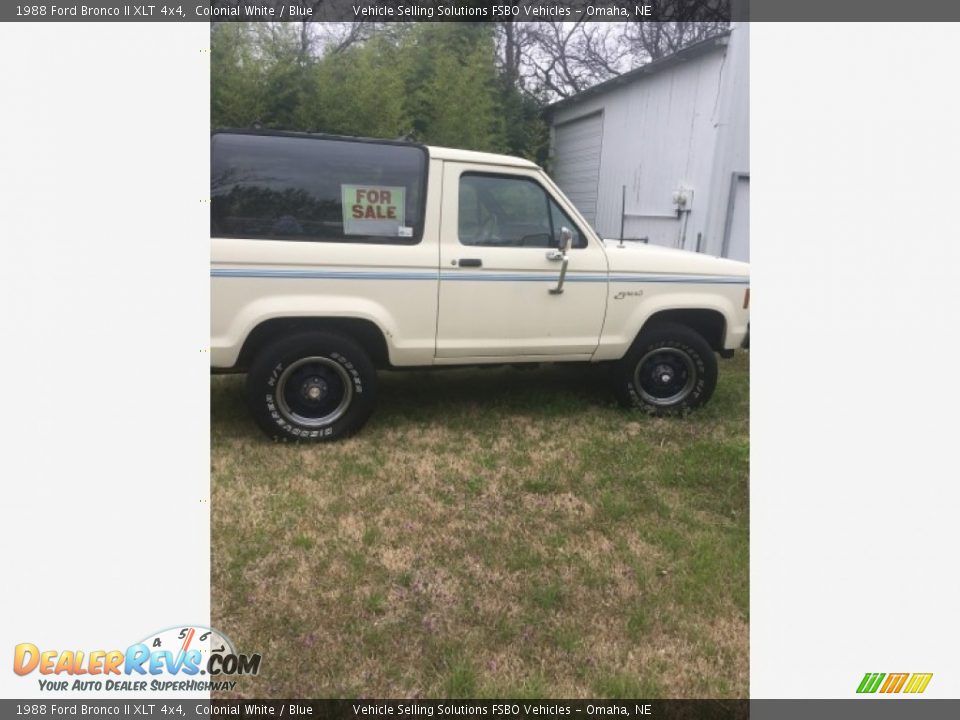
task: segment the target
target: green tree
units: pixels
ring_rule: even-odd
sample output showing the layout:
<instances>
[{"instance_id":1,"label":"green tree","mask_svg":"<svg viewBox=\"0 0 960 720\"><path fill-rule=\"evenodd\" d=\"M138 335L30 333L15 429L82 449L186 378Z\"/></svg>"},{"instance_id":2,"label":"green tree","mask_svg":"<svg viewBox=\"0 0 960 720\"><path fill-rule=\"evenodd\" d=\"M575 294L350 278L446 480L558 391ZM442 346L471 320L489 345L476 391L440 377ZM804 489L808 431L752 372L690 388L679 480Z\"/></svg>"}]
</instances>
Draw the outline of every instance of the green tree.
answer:
<instances>
[{"instance_id":1,"label":"green tree","mask_svg":"<svg viewBox=\"0 0 960 720\"><path fill-rule=\"evenodd\" d=\"M367 40L332 49L320 57L313 56L304 42L304 29L300 24L256 23L220 23L212 29L211 110L213 127L249 127L257 122L265 127L349 135L390 138L405 137L432 144L514 154L541 161L546 157L547 129L540 115L541 100L523 90L499 67L493 26L483 23L400 23L383 25Z\"/></svg>"},{"instance_id":2,"label":"green tree","mask_svg":"<svg viewBox=\"0 0 960 720\"><path fill-rule=\"evenodd\" d=\"M298 23L254 23L253 31L256 37L260 66L258 81L258 96L262 114L258 119L265 127L284 129L296 129L296 118L308 88L309 78L315 63L315 59L303 52Z\"/></svg>"},{"instance_id":3,"label":"green tree","mask_svg":"<svg viewBox=\"0 0 960 720\"><path fill-rule=\"evenodd\" d=\"M326 56L317 65L310 79L309 88L296 116L296 126L300 129L338 134L393 138L405 135L410 131L410 123L404 98L405 86L404 58L401 50L389 38L378 36L363 45L354 46L343 52Z\"/></svg>"},{"instance_id":4,"label":"green tree","mask_svg":"<svg viewBox=\"0 0 960 720\"><path fill-rule=\"evenodd\" d=\"M502 75L499 79L499 111L502 117L506 135L505 140L507 153L527 158L539 164L544 164L549 153L549 128L542 115L542 109L547 102L543 99L522 91L507 77Z\"/></svg>"},{"instance_id":5,"label":"green tree","mask_svg":"<svg viewBox=\"0 0 960 720\"><path fill-rule=\"evenodd\" d=\"M416 87L410 96L415 102L420 115L419 136L428 143L495 152L506 150L505 128L499 105L499 89L496 65L496 50L492 30L488 25L469 23L428 23L417 26L416 43L418 73L411 79Z\"/></svg>"},{"instance_id":6,"label":"green tree","mask_svg":"<svg viewBox=\"0 0 960 720\"><path fill-rule=\"evenodd\" d=\"M256 56L257 40L246 23L218 23L211 28L211 127L249 127L264 112L259 102L261 66Z\"/></svg>"}]
</instances>

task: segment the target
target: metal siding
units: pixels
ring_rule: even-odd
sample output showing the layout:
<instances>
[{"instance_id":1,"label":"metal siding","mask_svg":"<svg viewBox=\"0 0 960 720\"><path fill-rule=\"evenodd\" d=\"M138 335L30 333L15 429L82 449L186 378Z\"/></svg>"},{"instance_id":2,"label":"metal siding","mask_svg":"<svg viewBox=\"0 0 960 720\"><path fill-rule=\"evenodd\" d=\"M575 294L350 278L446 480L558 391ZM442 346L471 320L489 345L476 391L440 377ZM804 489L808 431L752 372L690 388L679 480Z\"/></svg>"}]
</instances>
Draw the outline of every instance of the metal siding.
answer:
<instances>
[{"instance_id":1,"label":"metal siding","mask_svg":"<svg viewBox=\"0 0 960 720\"><path fill-rule=\"evenodd\" d=\"M694 190L693 209L687 224L687 248L695 246L699 215L705 211L712 159L715 130L711 122L723 55L722 48L711 53L591 98L557 112L554 150L555 176L568 162L569 144L564 136L564 120L602 110L604 139L600 151L601 163L597 169L598 186L591 218L600 235L615 237L619 235L624 184L626 189L624 234L628 237L649 237L653 244L678 246L681 229L671 201L673 191L681 184Z\"/></svg>"},{"instance_id":2,"label":"metal siding","mask_svg":"<svg viewBox=\"0 0 960 720\"><path fill-rule=\"evenodd\" d=\"M711 179L711 193L704 230L704 252L716 255L721 254L725 227L730 220L727 216L729 200L731 196L731 178L737 175L749 175L749 23L738 23L731 34L719 90L716 117L717 131Z\"/></svg>"},{"instance_id":3,"label":"metal siding","mask_svg":"<svg viewBox=\"0 0 960 720\"><path fill-rule=\"evenodd\" d=\"M571 162L569 144L562 135L566 123L592 113L603 113L603 131L595 206L590 207L593 226L605 237L619 237L621 225L622 187L626 185L624 236L649 238L652 244L679 246L683 227L672 204L672 194L681 184L694 192L683 248L696 249L698 232L703 234L703 249L712 254L720 254L731 170L749 172L747 123L748 41L747 24L735 26L728 49L720 46L713 51L557 109L554 118L553 164L555 177ZM571 200L580 207L580 202L571 195Z\"/></svg>"},{"instance_id":4,"label":"metal siding","mask_svg":"<svg viewBox=\"0 0 960 720\"><path fill-rule=\"evenodd\" d=\"M729 226L725 240L723 256L733 259L749 262L749 177L736 177L735 183L731 192L732 200L730 209Z\"/></svg>"},{"instance_id":5,"label":"metal siding","mask_svg":"<svg viewBox=\"0 0 960 720\"><path fill-rule=\"evenodd\" d=\"M591 224L595 223L602 148L603 124L603 115L598 113L560 125L555 128L555 161L553 178L570 200Z\"/></svg>"}]
</instances>

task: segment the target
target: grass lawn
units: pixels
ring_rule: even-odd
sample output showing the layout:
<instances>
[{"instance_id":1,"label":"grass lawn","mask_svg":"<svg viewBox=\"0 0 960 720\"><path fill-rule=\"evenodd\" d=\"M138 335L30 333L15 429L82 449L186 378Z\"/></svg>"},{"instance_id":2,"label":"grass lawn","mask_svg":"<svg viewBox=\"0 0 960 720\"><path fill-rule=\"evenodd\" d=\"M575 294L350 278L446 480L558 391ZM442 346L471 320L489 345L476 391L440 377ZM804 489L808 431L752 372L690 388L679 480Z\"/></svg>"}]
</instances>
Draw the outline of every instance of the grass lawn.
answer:
<instances>
[{"instance_id":1,"label":"grass lawn","mask_svg":"<svg viewBox=\"0 0 960 720\"><path fill-rule=\"evenodd\" d=\"M229 635L241 652L263 652L260 676L240 679L236 694L249 697L747 697L748 687L748 355L740 352L735 360L720 362L720 383L710 405L685 419L655 419L616 408L602 368L549 366L534 371L505 368L380 374L380 404L369 424L354 438L325 446L282 446L264 440L243 405L242 376L212 377L212 625Z\"/></svg>"}]
</instances>

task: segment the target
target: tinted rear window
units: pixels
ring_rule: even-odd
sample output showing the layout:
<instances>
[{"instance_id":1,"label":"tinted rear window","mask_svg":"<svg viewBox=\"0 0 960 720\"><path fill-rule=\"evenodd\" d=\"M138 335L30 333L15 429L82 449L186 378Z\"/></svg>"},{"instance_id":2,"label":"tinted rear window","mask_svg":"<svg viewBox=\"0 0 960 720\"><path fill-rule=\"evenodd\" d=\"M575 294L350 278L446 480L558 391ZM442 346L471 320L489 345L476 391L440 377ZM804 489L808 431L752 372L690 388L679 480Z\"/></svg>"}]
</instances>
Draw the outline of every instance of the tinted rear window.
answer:
<instances>
[{"instance_id":1,"label":"tinted rear window","mask_svg":"<svg viewBox=\"0 0 960 720\"><path fill-rule=\"evenodd\" d=\"M420 147L333 139L222 133L212 136L211 234L216 237L226 237L304 241L412 244L419 242L422 234L427 152Z\"/></svg>"}]
</instances>

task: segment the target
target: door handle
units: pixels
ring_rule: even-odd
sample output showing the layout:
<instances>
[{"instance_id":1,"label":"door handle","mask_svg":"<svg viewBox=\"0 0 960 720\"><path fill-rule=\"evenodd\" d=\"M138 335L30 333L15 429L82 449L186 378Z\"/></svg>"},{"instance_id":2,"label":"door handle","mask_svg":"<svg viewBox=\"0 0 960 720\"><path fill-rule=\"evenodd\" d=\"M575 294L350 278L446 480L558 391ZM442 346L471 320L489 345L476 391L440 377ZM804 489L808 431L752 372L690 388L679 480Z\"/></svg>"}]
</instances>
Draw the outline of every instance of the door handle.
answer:
<instances>
[{"instance_id":1,"label":"door handle","mask_svg":"<svg viewBox=\"0 0 960 720\"><path fill-rule=\"evenodd\" d=\"M458 265L461 267L482 267L482 260L478 258L463 258L458 261Z\"/></svg>"}]
</instances>

